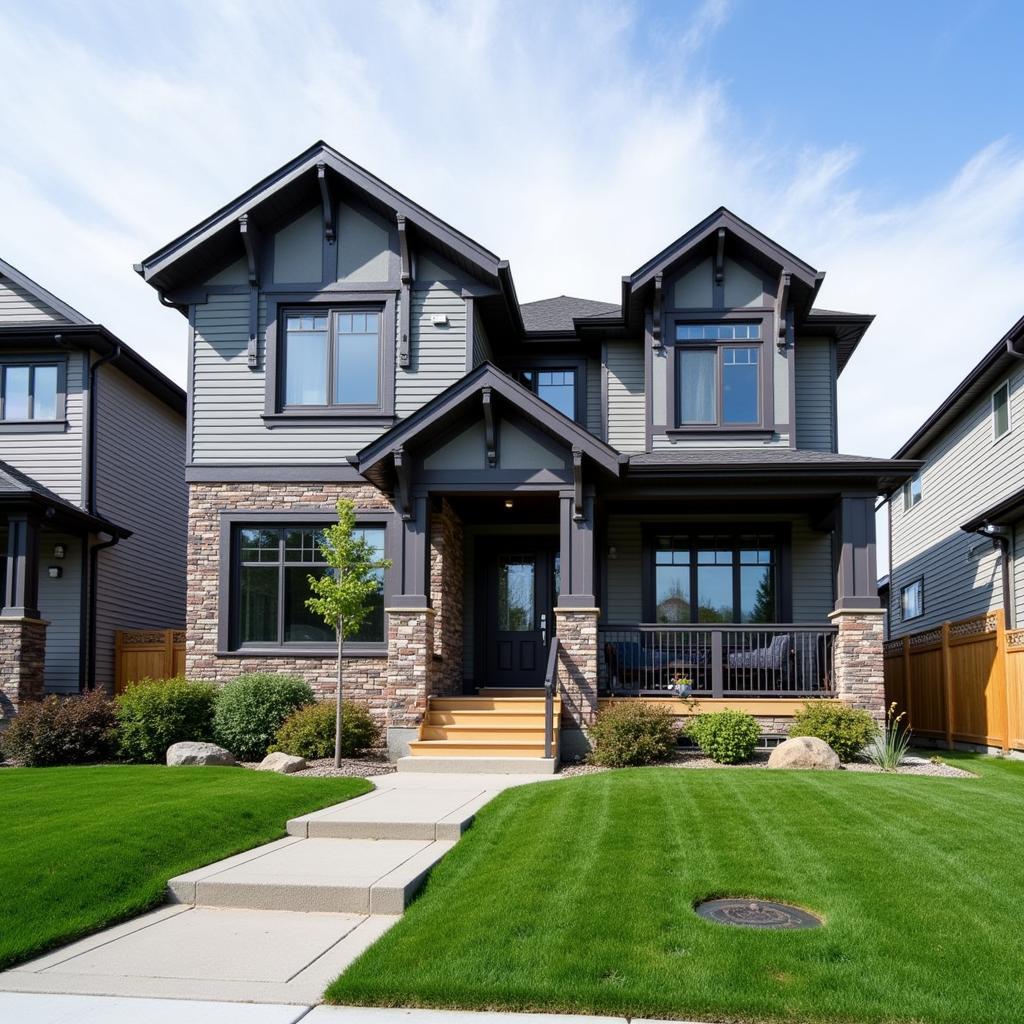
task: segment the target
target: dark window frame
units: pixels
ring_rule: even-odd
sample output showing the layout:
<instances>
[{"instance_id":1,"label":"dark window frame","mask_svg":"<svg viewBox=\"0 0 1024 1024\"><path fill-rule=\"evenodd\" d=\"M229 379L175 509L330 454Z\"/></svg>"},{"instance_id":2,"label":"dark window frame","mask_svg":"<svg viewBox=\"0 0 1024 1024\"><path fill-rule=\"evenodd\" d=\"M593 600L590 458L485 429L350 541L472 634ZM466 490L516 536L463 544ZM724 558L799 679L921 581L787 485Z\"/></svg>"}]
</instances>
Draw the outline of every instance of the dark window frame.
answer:
<instances>
[{"instance_id":1,"label":"dark window frame","mask_svg":"<svg viewBox=\"0 0 1024 1024\"><path fill-rule=\"evenodd\" d=\"M1000 441L1011 433L1013 429L1013 421L1011 405L1011 395L1010 380L1006 379L990 393L990 411L992 426L992 437L993 443ZM1005 391L1006 396L1005 406L1006 418L1006 429L1001 433L997 433L996 406L996 396Z\"/></svg>"},{"instance_id":2,"label":"dark window frame","mask_svg":"<svg viewBox=\"0 0 1024 1024\"><path fill-rule=\"evenodd\" d=\"M586 426L587 400L586 359L577 357L561 357L553 355L518 358L507 361L503 368L524 387L536 395L536 390L520 380L520 375L525 372L544 372L573 371L575 378L575 410L574 421L581 425Z\"/></svg>"},{"instance_id":3,"label":"dark window frame","mask_svg":"<svg viewBox=\"0 0 1024 1024\"><path fill-rule=\"evenodd\" d=\"M923 617L925 614L925 598L924 577L921 576L900 587L900 606L901 622L913 621ZM920 610L916 615L906 616L905 594L914 587L920 587Z\"/></svg>"},{"instance_id":4,"label":"dark window frame","mask_svg":"<svg viewBox=\"0 0 1024 1024\"><path fill-rule=\"evenodd\" d=\"M17 433L41 433L64 432L66 428L67 368L67 359L59 356L50 358L33 355L0 356L0 432ZM30 371L29 396L29 410L31 414L34 398L34 372L37 367L56 368L55 416L48 419L23 418L5 419L5 407L6 370L11 367L28 367Z\"/></svg>"},{"instance_id":5,"label":"dark window frame","mask_svg":"<svg viewBox=\"0 0 1024 1024\"><path fill-rule=\"evenodd\" d=\"M242 512L222 513L220 519L220 555L218 611L218 657L332 657L337 649L336 640L325 642L257 643L241 645L238 641L239 579L238 540L241 529L248 527L261 528L279 528L289 526L308 528L323 528L337 522L337 513L297 509L289 512ZM357 526L379 526L384 528L384 557L393 563L384 573L384 636L381 642L364 642L346 641L344 653L345 658L374 657L387 657L388 608L392 597L396 592L399 567L399 522L394 512L386 509L364 509L355 511Z\"/></svg>"},{"instance_id":6,"label":"dark window frame","mask_svg":"<svg viewBox=\"0 0 1024 1024\"><path fill-rule=\"evenodd\" d=\"M905 482L902 489L903 505L903 510L904 514L911 512L923 502L923 475L920 471ZM913 486L916 482L918 489L917 497L914 498Z\"/></svg>"}]
</instances>

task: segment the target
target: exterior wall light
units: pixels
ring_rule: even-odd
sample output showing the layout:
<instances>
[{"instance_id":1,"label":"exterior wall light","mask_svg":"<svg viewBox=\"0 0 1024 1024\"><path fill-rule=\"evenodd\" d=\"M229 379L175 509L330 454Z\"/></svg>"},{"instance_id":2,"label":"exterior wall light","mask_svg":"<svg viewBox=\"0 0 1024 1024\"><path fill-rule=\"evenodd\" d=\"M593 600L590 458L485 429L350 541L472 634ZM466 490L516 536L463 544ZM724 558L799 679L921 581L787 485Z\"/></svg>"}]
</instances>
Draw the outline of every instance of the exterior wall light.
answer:
<instances>
[{"instance_id":1,"label":"exterior wall light","mask_svg":"<svg viewBox=\"0 0 1024 1024\"><path fill-rule=\"evenodd\" d=\"M49 566L47 572L50 579L59 579L62 577L63 573L62 567L58 566Z\"/></svg>"},{"instance_id":2,"label":"exterior wall light","mask_svg":"<svg viewBox=\"0 0 1024 1024\"><path fill-rule=\"evenodd\" d=\"M65 544L54 544L53 551L53 558L60 560L65 558L66 551Z\"/></svg>"},{"instance_id":3,"label":"exterior wall light","mask_svg":"<svg viewBox=\"0 0 1024 1024\"><path fill-rule=\"evenodd\" d=\"M513 500L509 498L510 499L505 499L504 504L505 509L513 509Z\"/></svg>"}]
</instances>

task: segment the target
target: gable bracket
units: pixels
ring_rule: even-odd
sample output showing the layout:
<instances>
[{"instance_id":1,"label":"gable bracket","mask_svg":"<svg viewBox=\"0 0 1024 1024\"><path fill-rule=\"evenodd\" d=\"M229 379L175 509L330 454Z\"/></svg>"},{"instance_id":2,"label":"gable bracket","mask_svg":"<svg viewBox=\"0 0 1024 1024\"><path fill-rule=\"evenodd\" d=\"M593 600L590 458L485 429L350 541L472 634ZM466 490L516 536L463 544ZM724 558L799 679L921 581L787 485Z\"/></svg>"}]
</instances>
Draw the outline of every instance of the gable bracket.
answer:
<instances>
[{"instance_id":1,"label":"gable bracket","mask_svg":"<svg viewBox=\"0 0 1024 1024\"><path fill-rule=\"evenodd\" d=\"M787 344L787 331L789 324L789 299L791 283L791 273L783 272L780 277L779 303L778 310L778 337L777 346L780 352L784 352Z\"/></svg>"},{"instance_id":2,"label":"gable bracket","mask_svg":"<svg viewBox=\"0 0 1024 1024\"><path fill-rule=\"evenodd\" d=\"M719 228L717 232L716 250L715 257L715 285L721 285L724 283L724 253L726 232L724 228Z\"/></svg>"},{"instance_id":3,"label":"gable bracket","mask_svg":"<svg viewBox=\"0 0 1024 1024\"><path fill-rule=\"evenodd\" d=\"M573 447L572 452L574 493L573 502L573 519L579 521L584 519L583 494L583 476L582 471L583 453L579 448Z\"/></svg>"},{"instance_id":4,"label":"gable bracket","mask_svg":"<svg viewBox=\"0 0 1024 1024\"><path fill-rule=\"evenodd\" d=\"M481 391L485 430L485 440L487 463L488 468L493 469L497 467L497 453L493 404L492 388L486 387Z\"/></svg>"},{"instance_id":5,"label":"gable bracket","mask_svg":"<svg viewBox=\"0 0 1024 1024\"><path fill-rule=\"evenodd\" d=\"M399 367L406 367L410 366L410 313L412 273L405 215L398 214L396 218L401 262L401 287L399 301Z\"/></svg>"},{"instance_id":6,"label":"gable bracket","mask_svg":"<svg viewBox=\"0 0 1024 1024\"><path fill-rule=\"evenodd\" d=\"M329 182L326 171L326 166L325 162L318 162L317 167L317 176L322 203L323 215L324 236L328 243L334 243L336 236L333 214L333 206Z\"/></svg>"},{"instance_id":7,"label":"gable bracket","mask_svg":"<svg viewBox=\"0 0 1024 1024\"><path fill-rule=\"evenodd\" d=\"M659 272L654 279L653 317L651 330L652 338L652 348L662 348L662 315L663 293L663 275Z\"/></svg>"},{"instance_id":8,"label":"gable bracket","mask_svg":"<svg viewBox=\"0 0 1024 1024\"><path fill-rule=\"evenodd\" d=\"M249 337L247 347L247 368L254 370L258 368L258 319L259 297L259 273L261 249L260 234L255 222L251 221L248 214L243 214L237 219L246 255L248 281L250 288L249 319Z\"/></svg>"},{"instance_id":9,"label":"gable bracket","mask_svg":"<svg viewBox=\"0 0 1024 1024\"><path fill-rule=\"evenodd\" d=\"M398 510L403 520L410 520L412 516L410 496L410 473L409 464L403 447L399 446L393 453L393 457L396 479L396 492L395 497Z\"/></svg>"}]
</instances>

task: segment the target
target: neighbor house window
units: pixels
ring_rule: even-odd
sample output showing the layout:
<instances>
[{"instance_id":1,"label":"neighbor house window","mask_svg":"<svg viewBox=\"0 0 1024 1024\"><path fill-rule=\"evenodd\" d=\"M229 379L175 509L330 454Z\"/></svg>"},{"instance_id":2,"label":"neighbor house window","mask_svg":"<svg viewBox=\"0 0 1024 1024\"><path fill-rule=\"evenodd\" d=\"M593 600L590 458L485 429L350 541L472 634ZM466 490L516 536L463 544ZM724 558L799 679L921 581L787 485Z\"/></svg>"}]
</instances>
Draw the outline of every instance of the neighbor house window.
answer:
<instances>
[{"instance_id":1,"label":"neighbor house window","mask_svg":"<svg viewBox=\"0 0 1024 1024\"><path fill-rule=\"evenodd\" d=\"M921 502L923 494L922 487L922 480L919 474L905 483L903 487L903 499L904 511L908 511Z\"/></svg>"},{"instance_id":2,"label":"neighbor house window","mask_svg":"<svg viewBox=\"0 0 1024 1024\"><path fill-rule=\"evenodd\" d=\"M0 418L4 421L50 421L58 419L63 413L61 408L60 367L56 364L32 363L10 363L0 367Z\"/></svg>"},{"instance_id":3,"label":"neighbor house window","mask_svg":"<svg viewBox=\"0 0 1024 1024\"><path fill-rule=\"evenodd\" d=\"M314 526L297 524L271 527L254 526L238 528L235 538L235 636L238 647L335 645L336 632L305 605L312 594L308 578L329 572L320 550L322 530ZM346 638L346 642L383 644L384 640L384 572L378 570L379 588L370 601L370 612L357 635ZM370 542L382 560L384 555L384 526L364 526L356 531Z\"/></svg>"},{"instance_id":4,"label":"neighbor house window","mask_svg":"<svg viewBox=\"0 0 1024 1024\"><path fill-rule=\"evenodd\" d=\"M566 369L522 370L519 375L520 382L543 400L571 419L576 419L576 371L570 368Z\"/></svg>"},{"instance_id":5,"label":"neighbor house window","mask_svg":"<svg viewBox=\"0 0 1024 1024\"><path fill-rule=\"evenodd\" d=\"M284 374L283 401L286 408L336 408L362 411L377 410L381 404L382 316L380 309L346 309L289 311L284 314Z\"/></svg>"},{"instance_id":6,"label":"neighbor house window","mask_svg":"<svg viewBox=\"0 0 1024 1024\"><path fill-rule=\"evenodd\" d=\"M698 622L745 623L770 623L777 620L776 591L777 543L775 537L750 534L733 536L659 536L655 538L653 553L654 617L658 623L675 624Z\"/></svg>"},{"instance_id":7,"label":"neighbor house window","mask_svg":"<svg viewBox=\"0 0 1024 1024\"><path fill-rule=\"evenodd\" d=\"M1006 435L1010 430L1009 383L1005 382L992 394L992 414L993 436L996 441Z\"/></svg>"},{"instance_id":8,"label":"neighbor house window","mask_svg":"<svg viewBox=\"0 0 1024 1024\"><path fill-rule=\"evenodd\" d=\"M924 615L923 598L923 580L919 579L901 588L901 600L902 620L907 621Z\"/></svg>"},{"instance_id":9,"label":"neighbor house window","mask_svg":"<svg viewBox=\"0 0 1024 1024\"><path fill-rule=\"evenodd\" d=\"M678 426L758 426L761 418L760 382L761 340L761 323L723 323L678 323L675 328Z\"/></svg>"}]
</instances>

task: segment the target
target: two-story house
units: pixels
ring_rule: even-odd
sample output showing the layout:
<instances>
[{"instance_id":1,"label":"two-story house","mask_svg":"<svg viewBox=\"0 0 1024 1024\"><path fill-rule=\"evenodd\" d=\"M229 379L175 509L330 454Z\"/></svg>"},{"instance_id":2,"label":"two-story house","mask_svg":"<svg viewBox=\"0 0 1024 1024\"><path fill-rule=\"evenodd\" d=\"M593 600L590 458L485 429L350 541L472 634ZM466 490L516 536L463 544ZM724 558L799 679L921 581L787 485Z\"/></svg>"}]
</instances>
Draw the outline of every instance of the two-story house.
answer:
<instances>
[{"instance_id":1,"label":"two-story house","mask_svg":"<svg viewBox=\"0 0 1024 1024\"><path fill-rule=\"evenodd\" d=\"M187 500L183 464L186 400L184 391L100 324L93 322L8 264L0 260L0 688L0 720L16 712L20 702L47 692L66 694L97 686L110 688L114 680L115 630L177 628L184 625Z\"/></svg>"},{"instance_id":2,"label":"two-story house","mask_svg":"<svg viewBox=\"0 0 1024 1024\"><path fill-rule=\"evenodd\" d=\"M565 297L520 305L509 264L325 145L318 143L136 267L145 280L188 318L190 338L188 476L190 501L187 665L193 677L223 679L254 668L300 672L325 694L333 692L333 632L306 609L307 578L320 564L316 538L341 495L355 500L364 532L391 561L373 614L348 650L345 677L385 724L394 753L539 756L546 751L531 715L543 716L546 679L561 705L561 750L579 752L601 700L637 694L671 699L677 680L687 679L705 708L735 703L756 713L772 736L804 700L827 694L882 710L881 613L875 587L874 499L906 478L917 464L837 453L836 382L872 317L813 308L824 275L721 208L624 279L618 304Z\"/></svg>"},{"instance_id":3,"label":"two-story house","mask_svg":"<svg viewBox=\"0 0 1024 1024\"><path fill-rule=\"evenodd\" d=\"M922 470L893 493L888 501L891 567L888 591L890 634L893 638L930 629L942 623L1002 610L1008 628L1020 627L1024 606L1024 394L1024 322L1022 318L1001 338L898 451L895 458L923 460Z\"/></svg>"}]
</instances>

